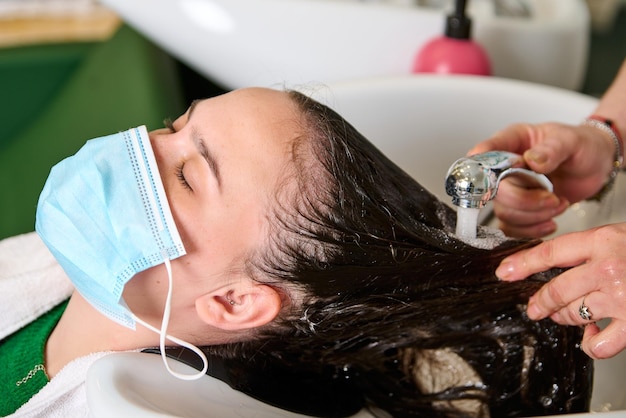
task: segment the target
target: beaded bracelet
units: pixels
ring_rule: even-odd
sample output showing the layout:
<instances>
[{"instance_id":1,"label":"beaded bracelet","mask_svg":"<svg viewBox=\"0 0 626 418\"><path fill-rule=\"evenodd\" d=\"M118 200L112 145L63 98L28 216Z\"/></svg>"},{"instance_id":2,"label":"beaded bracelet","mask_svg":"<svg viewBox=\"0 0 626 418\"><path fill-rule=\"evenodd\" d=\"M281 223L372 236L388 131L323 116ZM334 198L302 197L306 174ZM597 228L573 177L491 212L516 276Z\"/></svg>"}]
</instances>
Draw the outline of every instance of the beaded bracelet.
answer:
<instances>
[{"instance_id":1,"label":"beaded bracelet","mask_svg":"<svg viewBox=\"0 0 626 418\"><path fill-rule=\"evenodd\" d=\"M618 130L610 119L603 118L599 116L593 115L583 121L582 125L594 127L604 132L610 136L615 145L615 149L613 167L608 180L600 190L598 193L588 199L588 200L599 201L611 190L615 182L615 180L623 162L624 154L623 142Z\"/></svg>"}]
</instances>

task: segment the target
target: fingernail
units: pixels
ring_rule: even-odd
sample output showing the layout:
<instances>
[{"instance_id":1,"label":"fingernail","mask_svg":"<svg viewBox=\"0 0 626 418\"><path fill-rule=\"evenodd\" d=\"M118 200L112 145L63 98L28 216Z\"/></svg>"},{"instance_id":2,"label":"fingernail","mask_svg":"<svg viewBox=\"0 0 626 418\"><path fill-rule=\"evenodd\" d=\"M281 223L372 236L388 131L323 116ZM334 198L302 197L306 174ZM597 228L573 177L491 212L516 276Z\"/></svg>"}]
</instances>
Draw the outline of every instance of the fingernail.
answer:
<instances>
[{"instance_id":1,"label":"fingernail","mask_svg":"<svg viewBox=\"0 0 626 418\"><path fill-rule=\"evenodd\" d=\"M527 151L526 151L524 155L525 159L532 161L538 164L543 164L547 162L547 155L541 152L531 149Z\"/></svg>"},{"instance_id":2,"label":"fingernail","mask_svg":"<svg viewBox=\"0 0 626 418\"><path fill-rule=\"evenodd\" d=\"M505 280L509 279L514 272L514 268L513 264L508 260L506 259L502 261L498 267L495 272L496 276L501 280Z\"/></svg>"},{"instance_id":3,"label":"fingernail","mask_svg":"<svg viewBox=\"0 0 626 418\"><path fill-rule=\"evenodd\" d=\"M547 193L541 201L541 206L545 208L555 208L559 206L561 202L561 201L558 196L552 193Z\"/></svg>"},{"instance_id":4,"label":"fingernail","mask_svg":"<svg viewBox=\"0 0 626 418\"><path fill-rule=\"evenodd\" d=\"M565 211L570 205L569 201L566 199L559 199L559 203L557 207L553 209L553 211L554 215L558 215Z\"/></svg>"},{"instance_id":5,"label":"fingernail","mask_svg":"<svg viewBox=\"0 0 626 418\"><path fill-rule=\"evenodd\" d=\"M534 302L533 298L532 297L529 301L527 309L527 314L530 319L535 320L540 319L541 317L541 313L539 309L535 303Z\"/></svg>"},{"instance_id":6,"label":"fingernail","mask_svg":"<svg viewBox=\"0 0 626 418\"><path fill-rule=\"evenodd\" d=\"M609 350L610 349L610 345L608 341L605 339L597 342L591 347L591 351L590 356L593 358L597 359L609 357L609 355L607 355L607 346Z\"/></svg>"},{"instance_id":7,"label":"fingernail","mask_svg":"<svg viewBox=\"0 0 626 418\"><path fill-rule=\"evenodd\" d=\"M552 233L556 231L557 229L557 224L553 221L549 222L547 222L539 227L539 233L542 237Z\"/></svg>"}]
</instances>

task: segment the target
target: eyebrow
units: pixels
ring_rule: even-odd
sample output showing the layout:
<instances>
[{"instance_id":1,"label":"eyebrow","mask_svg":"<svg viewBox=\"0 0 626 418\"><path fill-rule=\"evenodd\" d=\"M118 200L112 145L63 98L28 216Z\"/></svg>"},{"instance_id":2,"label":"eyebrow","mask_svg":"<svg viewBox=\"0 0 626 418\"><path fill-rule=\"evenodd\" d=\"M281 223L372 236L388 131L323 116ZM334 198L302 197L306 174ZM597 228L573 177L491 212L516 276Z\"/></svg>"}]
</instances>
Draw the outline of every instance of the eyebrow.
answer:
<instances>
[{"instance_id":1,"label":"eyebrow","mask_svg":"<svg viewBox=\"0 0 626 418\"><path fill-rule=\"evenodd\" d=\"M189 120L191 117L196 107L202 100L200 99L196 99L194 100L193 100L189 107L187 119Z\"/></svg>"},{"instance_id":2,"label":"eyebrow","mask_svg":"<svg viewBox=\"0 0 626 418\"><path fill-rule=\"evenodd\" d=\"M200 154L205 160L216 179L218 184L218 188L222 189L221 188L221 179L220 168L216 158L211 152L207 146L204 140L200 134L194 126L192 130L192 135L193 141L197 149ZM203 100L194 100L191 104L188 111L188 121L190 120L194 110L199 102Z\"/></svg>"}]
</instances>

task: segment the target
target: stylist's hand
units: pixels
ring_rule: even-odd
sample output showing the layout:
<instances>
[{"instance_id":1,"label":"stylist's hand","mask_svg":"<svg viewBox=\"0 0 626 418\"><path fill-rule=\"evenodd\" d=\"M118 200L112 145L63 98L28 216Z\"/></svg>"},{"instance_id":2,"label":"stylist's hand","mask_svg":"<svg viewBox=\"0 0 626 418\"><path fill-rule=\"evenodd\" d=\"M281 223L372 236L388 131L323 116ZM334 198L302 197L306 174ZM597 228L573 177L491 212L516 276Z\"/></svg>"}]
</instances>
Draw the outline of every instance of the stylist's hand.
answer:
<instances>
[{"instance_id":1,"label":"stylist's hand","mask_svg":"<svg viewBox=\"0 0 626 418\"><path fill-rule=\"evenodd\" d=\"M527 311L530 319L537 320L549 317L557 323L568 325L586 325L583 337L582 348L590 357L598 359L612 357L626 347L626 223L598 227L587 231L566 234L510 256L503 261L496 271L498 277L506 281L516 281L538 272L554 267L572 267L546 284L534 295L530 298ZM593 322L605 318L611 318L610 324L602 330ZM580 313L583 299L591 318L585 321Z\"/></svg>"},{"instance_id":2,"label":"stylist's hand","mask_svg":"<svg viewBox=\"0 0 626 418\"><path fill-rule=\"evenodd\" d=\"M556 231L556 224L552 219L563 212L570 204L590 197L597 193L607 180L612 168L614 145L611 138L595 128L587 126L576 126L554 123L545 123L536 125L524 124L512 125L475 146L468 154L474 154L494 150L503 150L517 153L523 156L528 167L534 171L548 175L554 186L554 193L539 188L527 188L520 179L508 178L500 185L494 203L494 211L500 222L500 227L508 236L525 237L541 237Z\"/></svg>"}]
</instances>

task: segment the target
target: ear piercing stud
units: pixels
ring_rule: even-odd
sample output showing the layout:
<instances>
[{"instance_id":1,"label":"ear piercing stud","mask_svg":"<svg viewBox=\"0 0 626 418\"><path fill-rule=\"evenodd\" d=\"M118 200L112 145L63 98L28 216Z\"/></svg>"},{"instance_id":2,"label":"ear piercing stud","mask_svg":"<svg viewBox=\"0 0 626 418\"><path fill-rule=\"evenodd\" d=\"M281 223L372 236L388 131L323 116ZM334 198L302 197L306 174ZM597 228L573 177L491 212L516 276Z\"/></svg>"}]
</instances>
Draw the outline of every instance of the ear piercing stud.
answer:
<instances>
[{"instance_id":1,"label":"ear piercing stud","mask_svg":"<svg viewBox=\"0 0 626 418\"><path fill-rule=\"evenodd\" d=\"M232 290L228 292L225 297L229 304L232 306L238 305L238 303L234 301L231 297L231 296L233 292Z\"/></svg>"}]
</instances>

